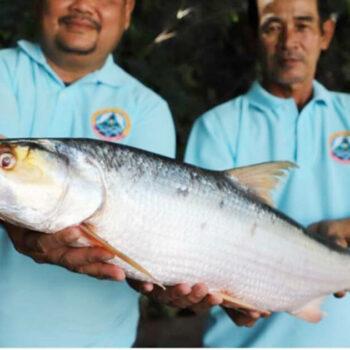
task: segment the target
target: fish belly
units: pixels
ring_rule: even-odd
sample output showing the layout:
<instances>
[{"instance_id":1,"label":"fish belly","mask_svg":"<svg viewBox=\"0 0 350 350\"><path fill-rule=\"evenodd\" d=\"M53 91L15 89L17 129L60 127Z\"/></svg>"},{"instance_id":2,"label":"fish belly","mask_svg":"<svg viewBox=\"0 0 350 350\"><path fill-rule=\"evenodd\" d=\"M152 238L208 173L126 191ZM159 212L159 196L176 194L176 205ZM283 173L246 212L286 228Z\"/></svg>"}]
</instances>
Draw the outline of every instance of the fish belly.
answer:
<instances>
[{"instance_id":1,"label":"fish belly","mask_svg":"<svg viewBox=\"0 0 350 350\"><path fill-rule=\"evenodd\" d=\"M349 260L308 238L300 230L267 212L261 212L254 203L245 203L239 198L228 198L214 191L196 193L179 191L169 186L155 187L151 181L147 186L125 186L123 190L119 188L117 193L113 193L114 185L110 186L109 193L103 212L91 221L96 228L98 234L111 245L131 258L153 275L162 285L173 285L179 283L187 283L191 285L201 282L207 283L211 293L223 292L242 300L260 309L274 311L294 311L315 299L350 286L349 279L345 282L346 264L349 272ZM151 279L116 257L112 262L125 269L128 277L146 281Z\"/></svg>"}]
</instances>

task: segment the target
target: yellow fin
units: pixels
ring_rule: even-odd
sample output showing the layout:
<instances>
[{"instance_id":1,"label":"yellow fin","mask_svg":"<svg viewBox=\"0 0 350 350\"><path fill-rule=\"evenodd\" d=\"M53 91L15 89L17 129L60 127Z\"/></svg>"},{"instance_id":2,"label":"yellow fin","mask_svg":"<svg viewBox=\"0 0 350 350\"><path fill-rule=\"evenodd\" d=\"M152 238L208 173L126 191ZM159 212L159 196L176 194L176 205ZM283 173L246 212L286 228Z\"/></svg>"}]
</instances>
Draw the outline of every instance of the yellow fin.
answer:
<instances>
[{"instance_id":1,"label":"yellow fin","mask_svg":"<svg viewBox=\"0 0 350 350\"><path fill-rule=\"evenodd\" d=\"M139 264L129 257L110 245L96 234L95 234L91 228L90 228L85 224L78 225L85 233L90 241L97 246L103 247L105 249L121 259L122 260L133 267L140 272L152 280L153 283L157 285L161 288L165 290L166 288L159 282L145 269Z\"/></svg>"},{"instance_id":2,"label":"yellow fin","mask_svg":"<svg viewBox=\"0 0 350 350\"><path fill-rule=\"evenodd\" d=\"M268 204L274 206L273 200L271 198L271 191L274 190L279 183L281 178L287 175L289 170L298 167L296 164L288 161L282 161L280 162L271 162L248 166L225 171L224 170L224 175L231 180L247 187Z\"/></svg>"},{"instance_id":3,"label":"yellow fin","mask_svg":"<svg viewBox=\"0 0 350 350\"><path fill-rule=\"evenodd\" d=\"M269 311L265 310L261 310L247 303L228 294L224 292L220 293L216 293L215 295L219 297L223 298L223 306L230 308L232 308L244 311L248 311L257 312L266 317L270 315L271 314Z\"/></svg>"}]
</instances>

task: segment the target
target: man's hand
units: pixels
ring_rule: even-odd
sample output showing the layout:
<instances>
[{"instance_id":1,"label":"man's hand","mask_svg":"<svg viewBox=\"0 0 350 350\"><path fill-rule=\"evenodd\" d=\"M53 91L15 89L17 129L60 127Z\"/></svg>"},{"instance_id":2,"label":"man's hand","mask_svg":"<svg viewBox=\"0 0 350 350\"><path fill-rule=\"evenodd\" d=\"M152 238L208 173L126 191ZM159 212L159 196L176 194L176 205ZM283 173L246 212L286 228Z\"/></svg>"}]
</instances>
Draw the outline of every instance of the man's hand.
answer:
<instances>
[{"instance_id":1,"label":"man's hand","mask_svg":"<svg viewBox=\"0 0 350 350\"><path fill-rule=\"evenodd\" d=\"M310 226L309 230L310 229L320 235L329 237L335 240L336 243L345 248L349 247L350 239L350 218L345 219L337 220L327 220L316 223Z\"/></svg>"},{"instance_id":2,"label":"man's hand","mask_svg":"<svg viewBox=\"0 0 350 350\"><path fill-rule=\"evenodd\" d=\"M259 312L251 311L239 310L228 308L224 308L224 309L227 314L233 321L237 326L242 327L242 326L247 327L253 327L260 318L266 318L270 316L271 315L261 314Z\"/></svg>"},{"instance_id":3,"label":"man's hand","mask_svg":"<svg viewBox=\"0 0 350 350\"><path fill-rule=\"evenodd\" d=\"M308 229L317 234L331 238L339 245L344 248L348 248L350 241L350 218L345 219L337 220L327 220L316 223L311 225ZM347 292L341 291L333 295L340 298L345 296Z\"/></svg>"},{"instance_id":4,"label":"man's hand","mask_svg":"<svg viewBox=\"0 0 350 350\"><path fill-rule=\"evenodd\" d=\"M262 317L268 317L264 315L259 314L261 313L244 310L238 310L224 307L222 298L214 295L208 294L208 288L206 284L202 283L196 284L192 288L186 284L179 284L174 286L168 287L164 290L150 283L141 282L133 280L128 280L128 282L133 288L160 303L180 308L188 308L198 313L203 313L208 312L211 307L219 305L223 308L237 326L243 326L250 327L254 326L258 319Z\"/></svg>"},{"instance_id":5,"label":"man's hand","mask_svg":"<svg viewBox=\"0 0 350 350\"><path fill-rule=\"evenodd\" d=\"M52 234L44 234L16 227L9 224L4 224L13 243L17 251L32 258L38 263L46 263L59 265L71 271L92 276L99 279L107 279L121 281L125 280L125 274L122 269L106 262L114 257L111 253L99 247L91 247L75 248L71 246L84 234L77 228L71 228Z\"/></svg>"},{"instance_id":6,"label":"man's hand","mask_svg":"<svg viewBox=\"0 0 350 350\"><path fill-rule=\"evenodd\" d=\"M180 284L173 286L168 286L165 290L151 283L132 280L128 280L129 285L139 292L146 295L157 302L182 309L189 308L196 312L204 312L208 310L213 306L218 305L222 303L222 298L209 294L207 285L203 283L196 284L192 288L187 284Z\"/></svg>"}]
</instances>

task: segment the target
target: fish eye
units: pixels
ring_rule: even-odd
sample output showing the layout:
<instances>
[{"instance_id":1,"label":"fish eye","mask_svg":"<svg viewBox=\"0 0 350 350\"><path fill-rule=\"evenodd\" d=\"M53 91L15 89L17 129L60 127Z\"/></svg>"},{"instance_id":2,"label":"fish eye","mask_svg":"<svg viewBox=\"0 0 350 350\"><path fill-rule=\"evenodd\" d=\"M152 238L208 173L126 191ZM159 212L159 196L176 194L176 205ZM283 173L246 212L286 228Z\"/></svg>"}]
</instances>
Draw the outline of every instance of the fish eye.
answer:
<instances>
[{"instance_id":1,"label":"fish eye","mask_svg":"<svg viewBox=\"0 0 350 350\"><path fill-rule=\"evenodd\" d=\"M16 159L13 154L9 153L4 153L0 155L0 165L3 169L8 170L9 170L13 169L16 164Z\"/></svg>"}]
</instances>

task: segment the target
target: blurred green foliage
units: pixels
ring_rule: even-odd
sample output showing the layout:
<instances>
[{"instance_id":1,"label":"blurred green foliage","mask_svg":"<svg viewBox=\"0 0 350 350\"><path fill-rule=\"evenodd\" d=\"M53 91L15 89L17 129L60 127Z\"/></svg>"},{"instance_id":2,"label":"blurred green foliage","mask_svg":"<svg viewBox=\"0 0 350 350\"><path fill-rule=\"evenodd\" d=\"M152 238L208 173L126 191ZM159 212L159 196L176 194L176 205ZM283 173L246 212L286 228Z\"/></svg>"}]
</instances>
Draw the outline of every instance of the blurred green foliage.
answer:
<instances>
[{"instance_id":1,"label":"blurred green foliage","mask_svg":"<svg viewBox=\"0 0 350 350\"><path fill-rule=\"evenodd\" d=\"M190 128L195 118L208 109L239 94L245 92L255 77L256 66L253 41L249 40L246 12L246 2L241 0L137 0L132 25L126 34L115 55L119 64L136 77L163 96L169 103L174 115L178 132L179 150L180 158ZM349 47L350 41L349 30L350 0L330 0L333 10L339 14L336 35L330 50L322 56L319 69L318 79L332 89L350 91L350 56ZM0 16L0 47L13 46L18 38L34 38L35 22L32 9L32 0L0 0L1 7ZM159 41L163 32L164 39L169 35L167 40Z\"/></svg>"}]
</instances>

